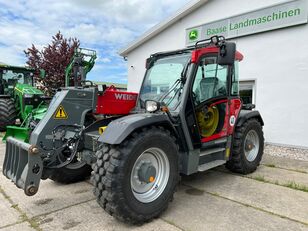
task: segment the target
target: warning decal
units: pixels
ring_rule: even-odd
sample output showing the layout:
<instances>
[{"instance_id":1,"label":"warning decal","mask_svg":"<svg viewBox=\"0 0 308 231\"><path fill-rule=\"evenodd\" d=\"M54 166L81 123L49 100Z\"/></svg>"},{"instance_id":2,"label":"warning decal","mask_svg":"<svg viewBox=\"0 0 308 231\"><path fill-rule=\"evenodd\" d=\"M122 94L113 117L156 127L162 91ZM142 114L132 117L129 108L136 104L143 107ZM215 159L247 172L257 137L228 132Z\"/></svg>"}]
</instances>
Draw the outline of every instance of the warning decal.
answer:
<instances>
[{"instance_id":1,"label":"warning decal","mask_svg":"<svg viewBox=\"0 0 308 231\"><path fill-rule=\"evenodd\" d=\"M65 111L63 106L61 104L57 109L54 116L55 119L67 119L68 117L66 112Z\"/></svg>"}]
</instances>

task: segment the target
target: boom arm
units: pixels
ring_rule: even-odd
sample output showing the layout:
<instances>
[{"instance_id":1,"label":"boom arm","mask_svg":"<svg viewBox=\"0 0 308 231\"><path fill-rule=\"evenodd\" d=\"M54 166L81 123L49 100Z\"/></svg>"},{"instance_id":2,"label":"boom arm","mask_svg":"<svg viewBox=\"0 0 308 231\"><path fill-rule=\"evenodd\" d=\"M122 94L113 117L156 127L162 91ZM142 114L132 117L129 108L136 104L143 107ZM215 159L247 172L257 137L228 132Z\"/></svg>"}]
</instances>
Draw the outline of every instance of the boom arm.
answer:
<instances>
[{"instance_id":1,"label":"boom arm","mask_svg":"<svg viewBox=\"0 0 308 231\"><path fill-rule=\"evenodd\" d=\"M66 67L65 72L65 87L68 87L69 85L70 76L73 70L74 80L74 85L77 86L78 84L78 76L80 76L81 80L85 80L86 76L91 70L93 67L95 63L96 58L97 58L96 52L97 51L84 48L76 48L74 52L74 54L68 66Z\"/></svg>"}]
</instances>

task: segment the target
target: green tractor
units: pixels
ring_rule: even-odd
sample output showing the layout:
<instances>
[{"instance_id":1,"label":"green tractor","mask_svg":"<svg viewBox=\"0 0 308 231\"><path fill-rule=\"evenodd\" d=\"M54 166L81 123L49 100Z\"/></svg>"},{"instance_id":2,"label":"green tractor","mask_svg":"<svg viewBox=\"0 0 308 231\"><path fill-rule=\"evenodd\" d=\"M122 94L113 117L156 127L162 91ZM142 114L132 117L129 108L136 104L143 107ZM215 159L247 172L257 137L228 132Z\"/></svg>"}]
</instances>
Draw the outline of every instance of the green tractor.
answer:
<instances>
[{"instance_id":1,"label":"green tractor","mask_svg":"<svg viewBox=\"0 0 308 231\"><path fill-rule=\"evenodd\" d=\"M10 136L28 142L31 132L46 113L48 106L49 105L45 102L51 98L44 96L43 92L33 86L33 77L36 70L25 67L18 67L3 65L0 68L1 93L0 100L0 131L7 131L3 139L4 140ZM80 86L86 82L86 75L90 72L94 65L97 57L96 51L84 48L75 49L74 54L65 70L65 87L74 86ZM39 76L44 77L45 73L42 69ZM13 125L21 125L19 126L11 126Z\"/></svg>"},{"instance_id":2,"label":"green tractor","mask_svg":"<svg viewBox=\"0 0 308 231\"><path fill-rule=\"evenodd\" d=\"M29 127L30 117L37 119L41 119L47 109L46 99L49 99L43 95L45 94L34 86L34 78L35 70L28 67L22 67L6 65L0 65L0 131L6 131L7 129L6 138L8 135L21 138L26 141L28 129L24 127ZM19 127L11 126L13 125L23 125ZM45 73L41 70L41 77Z\"/></svg>"}]
</instances>

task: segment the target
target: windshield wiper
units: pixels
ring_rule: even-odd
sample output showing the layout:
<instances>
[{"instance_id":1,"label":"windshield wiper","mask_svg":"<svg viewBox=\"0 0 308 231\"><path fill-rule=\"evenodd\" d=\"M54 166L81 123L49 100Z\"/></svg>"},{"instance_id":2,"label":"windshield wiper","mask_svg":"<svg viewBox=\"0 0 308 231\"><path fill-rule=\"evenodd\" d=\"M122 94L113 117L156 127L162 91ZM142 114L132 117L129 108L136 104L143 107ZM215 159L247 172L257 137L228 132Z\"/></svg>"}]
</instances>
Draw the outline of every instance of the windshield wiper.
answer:
<instances>
[{"instance_id":1,"label":"windshield wiper","mask_svg":"<svg viewBox=\"0 0 308 231\"><path fill-rule=\"evenodd\" d=\"M161 96L158 100L158 102L162 102L173 90L177 87L180 82L181 84L181 79L177 79L169 90Z\"/></svg>"},{"instance_id":2,"label":"windshield wiper","mask_svg":"<svg viewBox=\"0 0 308 231\"><path fill-rule=\"evenodd\" d=\"M161 102L174 90L175 90L178 85L179 84L181 83L182 84L176 91L173 97L168 101L167 105L172 102L172 101L176 96L181 89L182 89L184 84L185 84L186 80L186 75L188 68L191 63L191 60L189 60L186 64L181 73L181 78L177 79L170 89L164 94L160 97L158 101Z\"/></svg>"}]
</instances>

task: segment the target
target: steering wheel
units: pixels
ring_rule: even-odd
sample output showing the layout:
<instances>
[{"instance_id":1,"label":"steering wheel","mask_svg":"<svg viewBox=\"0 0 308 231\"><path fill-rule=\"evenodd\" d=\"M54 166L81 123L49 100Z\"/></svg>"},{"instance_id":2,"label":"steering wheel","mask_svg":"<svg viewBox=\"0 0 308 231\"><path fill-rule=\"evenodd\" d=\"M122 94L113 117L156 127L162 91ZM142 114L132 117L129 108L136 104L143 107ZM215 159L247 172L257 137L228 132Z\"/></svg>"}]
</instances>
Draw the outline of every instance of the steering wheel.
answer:
<instances>
[{"instance_id":1,"label":"steering wheel","mask_svg":"<svg viewBox=\"0 0 308 231\"><path fill-rule=\"evenodd\" d=\"M95 86L93 82L89 80L84 80L80 81L81 86L86 87L91 87ZM87 83L90 83L90 85L85 84Z\"/></svg>"}]
</instances>

